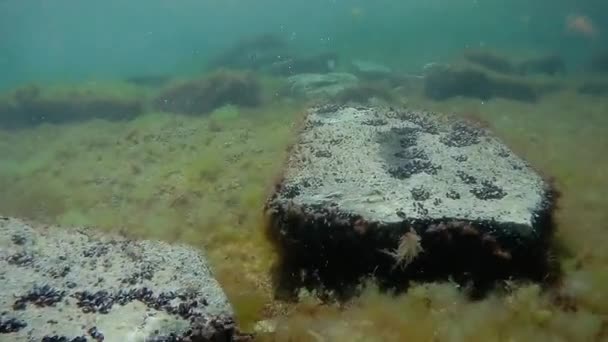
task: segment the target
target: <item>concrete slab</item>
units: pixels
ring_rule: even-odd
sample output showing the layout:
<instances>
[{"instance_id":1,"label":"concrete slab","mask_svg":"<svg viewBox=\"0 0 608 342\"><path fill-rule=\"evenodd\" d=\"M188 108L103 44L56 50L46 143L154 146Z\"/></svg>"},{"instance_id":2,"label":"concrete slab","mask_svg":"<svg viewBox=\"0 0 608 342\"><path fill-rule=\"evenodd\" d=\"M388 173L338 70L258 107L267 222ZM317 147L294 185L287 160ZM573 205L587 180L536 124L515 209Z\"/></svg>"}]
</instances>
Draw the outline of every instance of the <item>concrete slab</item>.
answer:
<instances>
[{"instance_id":1,"label":"concrete slab","mask_svg":"<svg viewBox=\"0 0 608 342\"><path fill-rule=\"evenodd\" d=\"M293 276L290 281L320 281L328 286L338 286L345 281L372 274L392 278L432 278L450 275L470 279L492 279L517 275L541 277L545 266L547 239L551 231L551 214L554 204L554 193L550 185L523 160L517 156L489 131L458 118L434 113L386 108L348 107L327 105L311 109L285 167L283 179L266 205L271 222L271 231Z\"/></svg>"},{"instance_id":2,"label":"concrete slab","mask_svg":"<svg viewBox=\"0 0 608 342\"><path fill-rule=\"evenodd\" d=\"M14 218L0 217L0 340L21 341L230 341L235 328L232 308L200 251L187 247L152 241L133 241L121 237L105 235L89 229L65 229L30 223Z\"/></svg>"}]
</instances>

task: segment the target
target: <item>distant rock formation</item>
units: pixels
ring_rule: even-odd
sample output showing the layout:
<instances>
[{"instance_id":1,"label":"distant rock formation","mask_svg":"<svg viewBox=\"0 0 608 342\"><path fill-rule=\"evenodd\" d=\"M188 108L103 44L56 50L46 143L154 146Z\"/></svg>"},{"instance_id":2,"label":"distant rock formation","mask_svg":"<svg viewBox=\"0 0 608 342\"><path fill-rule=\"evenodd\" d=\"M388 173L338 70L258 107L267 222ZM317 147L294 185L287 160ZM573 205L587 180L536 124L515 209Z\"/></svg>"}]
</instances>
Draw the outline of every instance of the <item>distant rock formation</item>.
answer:
<instances>
[{"instance_id":1,"label":"distant rock formation","mask_svg":"<svg viewBox=\"0 0 608 342\"><path fill-rule=\"evenodd\" d=\"M589 69L594 72L608 73L608 51L600 51L598 52L597 52L593 55L589 64Z\"/></svg>"},{"instance_id":2,"label":"distant rock formation","mask_svg":"<svg viewBox=\"0 0 608 342\"><path fill-rule=\"evenodd\" d=\"M248 72L227 70L218 70L204 77L168 87L159 94L154 101L154 106L159 110L170 112L194 115L201 115L206 114L217 108L230 104L244 106L256 106L260 104L262 100L261 95L261 87L260 83L254 75Z\"/></svg>"},{"instance_id":3,"label":"distant rock formation","mask_svg":"<svg viewBox=\"0 0 608 342\"><path fill-rule=\"evenodd\" d=\"M515 79L503 76L496 76L478 69L469 67L441 66L437 66L427 73L424 89L426 96L435 100L442 100L457 96L476 98L483 100L488 100L495 97L504 98L528 102L533 102L538 99L540 92L533 84L524 80Z\"/></svg>"},{"instance_id":4,"label":"distant rock formation","mask_svg":"<svg viewBox=\"0 0 608 342\"><path fill-rule=\"evenodd\" d=\"M311 97L329 97L334 96L343 91L358 84L359 80L356 76L348 73L331 73L325 74L307 73L290 76L287 80L289 88L286 92L292 95Z\"/></svg>"},{"instance_id":5,"label":"distant rock formation","mask_svg":"<svg viewBox=\"0 0 608 342\"><path fill-rule=\"evenodd\" d=\"M94 119L117 120L126 120L131 119L143 113L145 100L137 96L131 96L109 92L104 89L89 89L85 86L81 87L70 87L59 89L34 85L29 85L17 89L0 97L0 127L11 128L19 128L35 126L45 123L52 124L60 124Z\"/></svg>"},{"instance_id":6,"label":"distant rock formation","mask_svg":"<svg viewBox=\"0 0 608 342\"><path fill-rule=\"evenodd\" d=\"M326 73L335 71L336 66L338 62L338 55L332 52L308 53L301 54L291 51L286 41L277 35L268 33L241 39L214 58L208 64L208 69L214 69L223 68L253 70L266 72L277 75L287 76L304 73Z\"/></svg>"}]
</instances>

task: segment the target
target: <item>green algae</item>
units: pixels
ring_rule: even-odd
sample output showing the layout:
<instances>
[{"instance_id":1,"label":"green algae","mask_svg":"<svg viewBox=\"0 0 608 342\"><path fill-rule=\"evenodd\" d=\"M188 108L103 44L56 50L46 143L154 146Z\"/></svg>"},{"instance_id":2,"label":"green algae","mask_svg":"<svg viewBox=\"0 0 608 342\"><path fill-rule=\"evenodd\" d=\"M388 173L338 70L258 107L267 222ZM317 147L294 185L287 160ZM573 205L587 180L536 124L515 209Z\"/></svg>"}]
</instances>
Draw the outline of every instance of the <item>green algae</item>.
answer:
<instances>
[{"instance_id":1,"label":"green algae","mask_svg":"<svg viewBox=\"0 0 608 342\"><path fill-rule=\"evenodd\" d=\"M373 284L368 285L361 296L348 303L322 303L312 296L297 303L285 303L274 299L271 280L272 266L277 257L264 235L261 208L275 176L280 170L287 147L295 137L295 124L303 105L276 96L278 81L268 80L264 92L269 100L258 108L220 107L205 117L183 116L151 111L126 122L95 120L59 125L42 125L19 131L0 130L0 148L3 158L0 168L0 207L3 214L20 216L63 225L87 225L109 230L119 230L131 236L187 243L204 248L213 265L218 278L235 307L239 322L244 329L251 330L259 319L273 319L277 331L258 336L262 341L317 340L383 341L390 340L490 341L521 340L589 341L605 339L608 311L608 251L602 247L608 235L605 191L608 187L605 171L608 167L607 100L599 98L593 100L576 93L573 86L544 97L534 105L501 99L483 101L456 98L437 103L416 95L408 96L409 107L451 112L488 123L518 152L544 173L553 176L563 194L556 217L558 223L557 238L568 252L560 255L564 270L563 281L555 288L544 291L534 284L511 284L481 301L471 303L454 283L418 284L407 293L396 295L379 291Z\"/></svg>"},{"instance_id":2,"label":"green algae","mask_svg":"<svg viewBox=\"0 0 608 342\"><path fill-rule=\"evenodd\" d=\"M259 291L254 284L268 284L268 271L275 254L266 243L262 229L262 206L272 181L282 162L285 149L293 135L291 124L301 108L296 103L276 102L263 107L246 109L230 105L218 108L207 117L183 116L159 112L150 112L126 122L116 122L95 120L61 125L43 125L19 131L0 131L5 161L0 169L4 190L0 202L3 213L71 226L82 225L120 231L130 236L189 243L204 248L216 266L219 279L237 279L235 287L226 286L226 290L235 303L240 322L251 325L257 318L261 308L270 301L268 289ZM244 272L249 280L242 278Z\"/></svg>"}]
</instances>

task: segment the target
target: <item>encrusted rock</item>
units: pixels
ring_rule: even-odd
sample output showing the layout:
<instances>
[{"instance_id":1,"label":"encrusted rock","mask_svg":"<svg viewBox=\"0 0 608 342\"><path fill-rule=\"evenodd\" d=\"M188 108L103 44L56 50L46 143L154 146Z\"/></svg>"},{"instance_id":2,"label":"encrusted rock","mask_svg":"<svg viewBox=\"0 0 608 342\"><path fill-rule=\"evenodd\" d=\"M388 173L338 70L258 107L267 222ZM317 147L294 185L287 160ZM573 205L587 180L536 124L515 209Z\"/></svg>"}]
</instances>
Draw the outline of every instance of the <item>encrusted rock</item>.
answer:
<instances>
[{"instance_id":1,"label":"encrusted rock","mask_svg":"<svg viewBox=\"0 0 608 342\"><path fill-rule=\"evenodd\" d=\"M290 282L320 281L326 286L342 287L345 281L353 281L363 276L422 278L426 279L451 275L461 279L488 280L513 276L521 276L539 279L546 273L547 239L551 231L551 214L554 203L554 193L550 185L526 163L487 130L459 118L433 113L383 108L325 106L311 109L287 162L282 180L266 205L271 223L270 230L282 252L285 270ZM406 268L393 266L408 260Z\"/></svg>"},{"instance_id":2,"label":"encrusted rock","mask_svg":"<svg viewBox=\"0 0 608 342\"><path fill-rule=\"evenodd\" d=\"M234 332L233 310L201 253L185 246L174 246L161 242L129 240L121 237L103 235L88 229L65 230L57 227L44 227L11 218L3 218L0 222L0 340L23 341L230 341Z\"/></svg>"}]
</instances>

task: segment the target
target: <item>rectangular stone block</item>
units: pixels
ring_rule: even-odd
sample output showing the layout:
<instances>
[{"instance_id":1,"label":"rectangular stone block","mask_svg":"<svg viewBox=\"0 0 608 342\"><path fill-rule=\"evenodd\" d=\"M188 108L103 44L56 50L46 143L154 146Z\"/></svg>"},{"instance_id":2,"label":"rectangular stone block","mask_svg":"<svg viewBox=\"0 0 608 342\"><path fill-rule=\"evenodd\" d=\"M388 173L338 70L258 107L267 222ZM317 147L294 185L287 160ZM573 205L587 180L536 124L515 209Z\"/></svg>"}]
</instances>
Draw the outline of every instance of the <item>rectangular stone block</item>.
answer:
<instances>
[{"instance_id":1,"label":"rectangular stone block","mask_svg":"<svg viewBox=\"0 0 608 342\"><path fill-rule=\"evenodd\" d=\"M294 284L320 283L325 286L338 288L370 275L396 283L403 283L403 279L433 279L450 277L480 285L497 279L520 276L541 279L548 271L546 256L552 225L551 217L555 196L552 186L488 130L453 116L419 111L325 105L311 109L285 166L283 177L266 206L271 225L269 229L283 256L283 282Z\"/></svg>"}]
</instances>

